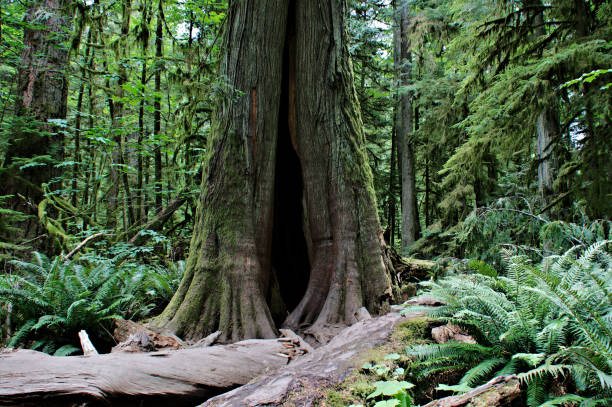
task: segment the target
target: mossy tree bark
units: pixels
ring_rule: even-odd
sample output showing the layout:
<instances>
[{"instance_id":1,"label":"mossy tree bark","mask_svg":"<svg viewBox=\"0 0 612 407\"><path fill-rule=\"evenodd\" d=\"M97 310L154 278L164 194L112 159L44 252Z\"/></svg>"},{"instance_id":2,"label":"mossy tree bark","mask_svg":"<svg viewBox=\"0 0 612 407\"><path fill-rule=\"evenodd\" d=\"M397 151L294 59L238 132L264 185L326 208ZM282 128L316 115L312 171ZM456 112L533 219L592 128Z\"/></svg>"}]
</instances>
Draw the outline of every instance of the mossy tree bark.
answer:
<instances>
[{"instance_id":1,"label":"mossy tree bark","mask_svg":"<svg viewBox=\"0 0 612 407\"><path fill-rule=\"evenodd\" d=\"M152 324L170 329L185 338L198 338L219 329L226 341L255 337L274 337L278 326L320 329L330 325L344 325L356 321L355 313L362 305L375 314L391 294L389 275L385 261L382 234L377 216L372 177L366 158L361 120L352 78L344 21L347 8L344 0L244 0L230 2L226 35L226 52L222 67L227 93L220 102L209 144L200 202L185 275L177 292L166 309Z\"/></svg>"},{"instance_id":2,"label":"mossy tree bark","mask_svg":"<svg viewBox=\"0 0 612 407\"><path fill-rule=\"evenodd\" d=\"M544 84L543 88L538 93L538 99L543 101L545 105L539 113L536 120L536 151L538 163L538 189L544 206L548 204L555 192L553 185L558 172L558 160L555 153L555 144L559 141L560 132L559 115L556 100L556 95L550 95L551 91L550 89L546 89ZM539 37L544 37L546 34L546 27L544 20L543 11L539 11L535 16L534 21L535 28L534 33ZM541 0L527 0L524 5L539 8L543 8ZM547 101L545 95L550 96Z\"/></svg>"},{"instance_id":3,"label":"mossy tree bark","mask_svg":"<svg viewBox=\"0 0 612 407\"><path fill-rule=\"evenodd\" d=\"M420 236L420 226L417 202L415 160L413 148L414 126L415 119L413 103L414 92L403 90L400 95L398 103L396 124L398 143L398 150L400 154L402 209L401 243L402 251L407 250ZM412 84L412 57L410 35L409 31L412 17L409 2L400 1L399 15L396 19L399 25L399 49L395 48L400 54L395 56L399 63L399 85L404 88Z\"/></svg>"},{"instance_id":4,"label":"mossy tree bark","mask_svg":"<svg viewBox=\"0 0 612 407\"><path fill-rule=\"evenodd\" d=\"M25 213L37 215L33 208L43 199L42 184L49 183L59 172L54 161L61 159L63 154L62 139L57 130L48 119L66 119L68 82L65 70L68 63L68 49L66 45L68 21L67 11L70 2L66 0L39 0L33 1L25 17L24 36L24 49L21 56L21 66L18 72L15 114L23 120L16 122L14 130L14 137L6 153L5 166L8 170L0 178L0 195L13 195L10 206ZM31 159L44 156L48 158L39 160L45 166L29 166L20 170L22 163L19 159ZM24 226L24 235L30 237L39 232L39 225L34 222ZM31 205L25 203L18 195L26 198ZM32 118L37 122L32 127Z\"/></svg>"}]
</instances>

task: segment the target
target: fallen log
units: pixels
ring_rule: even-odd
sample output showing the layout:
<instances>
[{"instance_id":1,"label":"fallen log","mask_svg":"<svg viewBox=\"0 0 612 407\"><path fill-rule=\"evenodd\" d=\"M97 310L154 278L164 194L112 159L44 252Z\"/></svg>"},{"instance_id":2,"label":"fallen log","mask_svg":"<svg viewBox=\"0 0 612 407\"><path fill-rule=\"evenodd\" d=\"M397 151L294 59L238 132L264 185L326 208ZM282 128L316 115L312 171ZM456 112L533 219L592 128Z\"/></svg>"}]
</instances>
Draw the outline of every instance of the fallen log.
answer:
<instances>
[{"instance_id":1,"label":"fallen log","mask_svg":"<svg viewBox=\"0 0 612 407\"><path fill-rule=\"evenodd\" d=\"M6 351L0 354L0 405L40 406L99 405L152 405L193 406L211 397L247 383L254 378L285 365L295 350L287 349L287 342L275 340L248 340L229 345L145 353L124 353L83 356L55 357L31 350Z\"/></svg>"},{"instance_id":2,"label":"fallen log","mask_svg":"<svg viewBox=\"0 0 612 407\"><path fill-rule=\"evenodd\" d=\"M395 326L401 321L418 315L416 314L403 318L397 313L390 313L386 315L361 321L343 330L327 344L316 349L312 353L298 359L275 372L264 376L253 382L229 392L213 398L204 403L201 407L224 407L278 405L293 405L297 406L310 405L318 397L319 393L311 390L340 383L357 367L356 359L360 353L379 345L387 339ZM417 316L422 318L422 313Z\"/></svg>"},{"instance_id":3,"label":"fallen log","mask_svg":"<svg viewBox=\"0 0 612 407\"><path fill-rule=\"evenodd\" d=\"M467 393L435 400L425 405L424 407L460 407L464 406L483 407L491 406L504 407L513 405L514 400L519 397L521 392L519 378L515 375L510 375L506 376L500 376L496 377L487 383L474 389Z\"/></svg>"},{"instance_id":4,"label":"fallen log","mask_svg":"<svg viewBox=\"0 0 612 407\"><path fill-rule=\"evenodd\" d=\"M386 247L387 253L398 276L402 278L400 282L406 283L407 282L418 282L428 278L428 274L434 269L436 262L432 261L405 257L401 255L392 247Z\"/></svg>"}]
</instances>

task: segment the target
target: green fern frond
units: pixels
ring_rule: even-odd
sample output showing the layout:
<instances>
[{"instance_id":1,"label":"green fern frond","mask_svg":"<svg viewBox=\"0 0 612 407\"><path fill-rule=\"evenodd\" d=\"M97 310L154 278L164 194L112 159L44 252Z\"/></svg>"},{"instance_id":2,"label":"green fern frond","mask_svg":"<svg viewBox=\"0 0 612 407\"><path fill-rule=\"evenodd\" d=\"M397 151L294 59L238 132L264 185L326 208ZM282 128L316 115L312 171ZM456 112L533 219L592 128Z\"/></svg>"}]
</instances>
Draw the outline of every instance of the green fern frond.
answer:
<instances>
[{"instance_id":1,"label":"green fern frond","mask_svg":"<svg viewBox=\"0 0 612 407\"><path fill-rule=\"evenodd\" d=\"M66 317L67 325L72 326L77 326L80 321L82 320L84 315L86 315L86 309L87 309L86 305L90 301L87 299L80 299L73 302L68 308L66 313Z\"/></svg>"},{"instance_id":2,"label":"green fern frond","mask_svg":"<svg viewBox=\"0 0 612 407\"><path fill-rule=\"evenodd\" d=\"M491 358L483 361L469 370L461 379L459 383L461 385L465 385L471 387L473 387L483 382L489 380L495 368L506 363L506 359L495 358Z\"/></svg>"},{"instance_id":3,"label":"green fern frond","mask_svg":"<svg viewBox=\"0 0 612 407\"><path fill-rule=\"evenodd\" d=\"M81 351L82 350L72 345L63 345L55 351L53 355L56 356L68 356L77 353Z\"/></svg>"},{"instance_id":4,"label":"green fern frond","mask_svg":"<svg viewBox=\"0 0 612 407\"><path fill-rule=\"evenodd\" d=\"M547 377L538 376L530 380L527 384L526 398L527 406L532 407L538 407L548 399L548 382Z\"/></svg>"},{"instance_id":5,"label":"green fern frond","mask_svg":"<svg viewBox=\"0 0 612 407\"><path fill-rule=\"evenodd\" d=\"M8 343L8 347L14 347L23 342L23 341L32 330L34 325L36 324L36 320L29 320L23 324L17 332L13 335Z\"/></svg>"},{"instance_id":6,"label":"green fern frond","mask_svg":"<svg viewBox=\"0 0 612 407\"><path fill-rule=\"evenodd\" d=\"M524 362L531 367L535 367L539 365L546 358L546 354L542 353L537 354L523 353L517 353L512 356L512 360L513 359L519 360Z\"/></svg>"},{"instance_id":7,"label":"green fern frond","mask_svg":"<svg viewBox=\"0 0 612 407\"><path fill-rule=\"evenodd\" d=\"M407 346L406 351L407 355L422 360L428 359L431 360L450 360L454 361L474 364L479 363L484 359L488 358L496 353L494 348L482 346L482 345L466 343L447 343L445 344L426 344Z\"/></svg>"},{"instance_id":8,"label":"green fern frond","mask_svg":"<svg viewBox=\"0 0 612 407\"><path fill-rule=\"evenodd\" d=\"M36 330L41 328L44 327L51 327L55 325L64 324L65 326L66 322L66 318L61 317L56 315L45 315L40 317L36 324L32 327L32 330Z\"/></svg>"},{"instance_id":9,"label":"green fern frond","mask_svg":"<svg viewBox=\"0 0 612 407\"><path fill-rule=\"evenodd\" d=\"M547 376L553 376L553 377L561 375L562 376L572 367L568 365L558 364L554 365L546 364L517 375L519 379L523 383L529 384L532 380L543 378Z\"/></svg>"},{"instance_id":10,"label":"green fern frond","mask_svg":"<svg viewBox=\"0 0 612 407\"><path fill-rule=\"evenodd\" d=\"M19 301L24 303L28 303L39 307L45 309L50 306L48 302L38 296L30 291L19 289L0 289L0 296L4 297L9 298L13 301Z\"/></svg>"},{"instance_id":11,"label":"green fern frond","mask_svg":"<svg viewBox=\"0 0 612 407\"><path fill-rule=\"evenodd\" d=\"M539 407L565 407L569 405L574 405L580 403L585 400L585 398L574 394L567 394L562 396L549 400L539 405Z\"/></svg>"}]
</instances>

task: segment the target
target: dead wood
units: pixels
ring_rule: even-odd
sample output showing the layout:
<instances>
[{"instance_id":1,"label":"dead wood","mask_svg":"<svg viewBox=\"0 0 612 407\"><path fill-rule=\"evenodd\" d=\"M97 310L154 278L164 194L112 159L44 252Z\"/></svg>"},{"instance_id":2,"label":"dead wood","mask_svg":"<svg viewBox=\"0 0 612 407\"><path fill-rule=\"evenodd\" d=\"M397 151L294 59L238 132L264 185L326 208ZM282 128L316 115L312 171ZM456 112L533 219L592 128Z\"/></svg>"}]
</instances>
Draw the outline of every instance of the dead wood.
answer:
<instances>
[{"instance_id":1,"label":"dead wood","mask_svg":"<svg viewBox=\"0 0 612 407\"><path fill-rule=\"evenodd\" d=\"M419 297L408 300L405 304L411 305L428 306L433 306L431 307L447 305L446 304L438 299L430 297L422 296L424 297Z\"/></svg>"},{"instance_id":2,"label":"dead wood","mask_svg":"<svg viewBox=\"0 0 612 407\"><path fill-rule=\"evenodd\" d=\"M463 406L478 407L485 407L494 406L501 407L512 406L515 401L521 394L519 378L515 375L499 376L467 393L435 400L425 405L424 407L459 407Z\"/></svg>"},{"instance_id":3,"label":"dead wood","mask_svg":"<svg viewBox=\"0 0 612 407\"><path fill-rule=\"evenodd\" d=\"M31 350L23 350L0 353L0 405L69 405L74 402L92 406L107 402L113 405L138 405L146 401L146 405L162 404L159 399L171 400L173 407L181 405L194 405L208 398L247 383L253 378L286 365L291 354L296 353L295 346L287 348L283 342L276 340L248 340L229 345L146 353L115 353L89 356L55 357Z\"/></svg>"},{"instance_id":4,"label":"dead wood","mask_svg":"<svg viewBox=\"0 0 612 407\"><path fill-rule=\"evenodd\" d=\"M436 264L435 262L431 261L404 257L397 253L397 251L391 247L387 247L386 249L394 270L394 282L399 286L408 283L414 283L426 280L428 279Z\"/></svg>"},{"instance_id":5,"label":"dead wood","mask_svg":"<svg viewBox=\"0 0 612 407\"><path fill-rule=\"evenodd\" d=\"M326 345L316 349L309 347L301 337L290 331L284 331L285 338L270 340L249 340L230 345L140 353L115 353L102 355L67 357L54 357L34 351L17 351L0 354L0 405L52 406L136 405L195 405L231 389L239 388L209 400L204 406L252 406L282 403L288 399L296 405L308 404L318 396L316 390L323 386L342 382L359 363L356 359L359 353L381 344L388 338L394 326L405 318L396 313L391 313L381 317L364 320L345 329ZM146 344L151 336L139 325L124 320L119 337L139 341ZM255 377L259 377L256 381L246 384Z\"/></svg>"},{"instance_id":6,"label":"dead wood","mask_svg":"<svg viewBox=\"0 0 612 407\"><path fill-rule=\"evenodd\" d=\"M355 360L359 353L372 348L384 342L388 337L397 323L405 319L397 313L390 313L383 316L362 321L346 328L335 337L328 344L314 350L311 354L304 356L275 372L264 376L253 382L229 392L213 398L201 405L207 407L218 407L280 405L287 402L297 406L308 405L318 396L316 390L324 386L341 383L357 364Z\"/></svg>"},{"instance_id":7,"label":"dead wood","mask_svg":"<svg viewBox=\"0 0 612 407\"><path fill-rule=\"evenodd\" d=\"M455 342L475 344L476 342L473 337L469 335L469 333L462 328L456 325L448 323L442 326L436 327L431 330L432 337L437 343L443 344L449 342Z\"/></svg>"},{"instance_id":8,"label":"dead wood","mask_svg":"<svg viewBox=\"0 0 612 407\"><path fill-rule=\"evenodd\" d=\"M289 329L280 329L279 332L285 337L278 340L284 341L282 340L286 339L296 345L300 348L304 349L308 353L314 353L314 348L307 342L301 337L296 334L296 333Z\"/></svg>"},{"instance_id":9,"label":"dead wood","mask_svg":"<svg viewBox=\"0 0 612 407\"><path fill-rule=\"evenodd\" d=\"M217 331L213 333L198 341L192 345L188 346L192 348L212 346L217 340L221 335L222 333L221 331Z\"/></svg>"},{"instance_id":10,"label":"dead wood","mask_svg":"<svg viewBox=\"0 0 612 407\"><path fill-rule=\"evenodd\" d=\"M165 335L151 330L146 327L135 322L121 319L114 319L115 327L113 333L119 344L112 348L112 352L147 352L157 350L181 349L186 346L179 338L174 335Z\"/></svg>"},{"instance_id":11,"label":"dead wood","mask_svg":"<svg viewBox=\"0 0 612 407\"><path fill-rule=\"evenodd\" d=\"M84 247L91 241L100 237L104 236L108 236L110 234L106 233L102 232L103 233L97 233L90 236L89 236L81 242L71 251L66 255L63 258L64 261L66 261L70 259L70 258Z\"/></svg>"},{"instance_id":12,"label":"dead wood","mask_svg":"<svg viewBox=\"0 0 612 407\"><path fill-rule=\"evenodd\" d=\"M81 330L78 334L80 341L82 349L84 355L88 356L89 355L97 355L98 353L94 346L91 342L88 335L85 330Z\"/></svg>"}]
</instances>

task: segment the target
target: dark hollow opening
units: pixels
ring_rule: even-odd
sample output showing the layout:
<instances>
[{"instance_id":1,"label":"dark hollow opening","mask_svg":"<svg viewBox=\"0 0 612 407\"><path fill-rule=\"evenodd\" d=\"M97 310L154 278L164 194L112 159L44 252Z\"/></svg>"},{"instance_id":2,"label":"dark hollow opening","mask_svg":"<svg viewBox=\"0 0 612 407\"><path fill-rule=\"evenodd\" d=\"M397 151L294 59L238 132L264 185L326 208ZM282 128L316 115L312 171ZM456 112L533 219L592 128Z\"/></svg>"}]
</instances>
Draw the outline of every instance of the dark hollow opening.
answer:
<instances>
[{"instance_id":1,"label":"dark hollow opening","mask_svg":"<svg viewBox=\"0 0 612 407\"><path fill-rule=\"evenodd\" d=\"M295 12L291 1L287 26L287 33L284 50L277 146L275 179L273 232L271 258L272 270L278 284L278 290L284 306L273 306L273 316L278 327L283 322L288 313L296 307L304 295L307 287L310 271L308 251L303 228L303 207L302 203L303 185L302 170L299 158L292 144L290 128L290 81L293 81L292 63L294 48L295 24ZM273 281L272 290L276 289Z\"/></svg>"}]
</instances>

